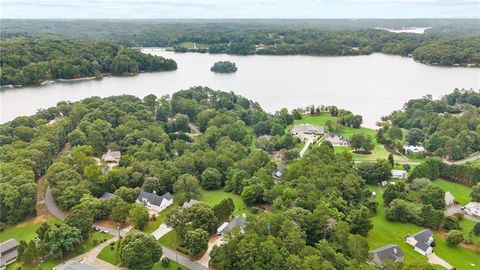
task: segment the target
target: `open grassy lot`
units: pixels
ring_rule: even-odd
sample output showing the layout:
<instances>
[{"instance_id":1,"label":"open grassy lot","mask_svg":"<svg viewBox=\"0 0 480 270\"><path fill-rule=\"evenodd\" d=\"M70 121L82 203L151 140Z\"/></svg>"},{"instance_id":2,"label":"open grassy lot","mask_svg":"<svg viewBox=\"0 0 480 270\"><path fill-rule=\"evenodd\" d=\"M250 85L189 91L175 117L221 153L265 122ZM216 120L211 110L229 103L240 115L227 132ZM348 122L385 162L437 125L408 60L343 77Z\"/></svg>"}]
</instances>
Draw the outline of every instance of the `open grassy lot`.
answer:
<instances>
[{"instance_id":1,"label":"open grassy lot","mask_svg":"<svg viewBox=\"0 0 480 270\"><path fill-rule=\"evenodd\" d=\"M96 246L103 241L111 238L112 236L110 234L106 234L98 232L94 232L79 248L74 251L69 253L61 259L56 260L50 259L39 265L32 266L28 265L23 265L22 263L18 262L10 265L7 269L39 270L51 269L56 266L77 256L90 250Z\"/></svg>"},{"instance_id":2,"label":"open grassy lot","mask_svg":"<svg viewBox=\"0 0 480 270\"><path fill-rule=\"evenodd\" d=\"M471 240L475 246L476 245L480 251L480 235L477 235L471 234L471 232L476 223L473 221L466 219L464 219L460 221L460 225L462 228L463 234L464 232L465 239Z\"/></svg>"},{"instance_id":3,"label":"open grassy lot","mask_svg":"<svg viewBox=\"0 0 480 270\"><path fill-rule=\"evenodd\" d=\"M437 185L445 191L445 192L448 191L454 196L456 201L461 205L465 205L472 200L470 198L469 196L471 192L471 188L468 187L457 183L452 182L442 179L437 179L432 182Z\"/></svg>"},{"instance_id":4,"label":"open grassy lot","mask_svg":"<svg viewBox=\"0 0 480 270\"><path fill-rule=\"evenodd\" d=\"M226 198L230 198L233 200L235 207L234 215L241 215L242 213L251 214L250 210L247 207L240 196L232 193L226 192L222 190L215 190L209 191L203 190L202 192L202 196L199 200L204 202L210 206L212 207L216 205L221 201Z\"/></svg>"},{"instance_id":5,"label":"open grassy lot","mask_svg":"<svg viewBox=\"0 0 480 270\"><path fill-rule=\"evenodd\" d=\"M181 47L183 47L189 49L193 49L194 47L194 42L183 42L178 45ZM209 46L208 44L196 43L195 45L197 49L206 48L210 47Z\"/></svg>"},{"instance_id":6,"label":"open grassy lot","mask_svg":"<svg viewBox=\"0 0 480 270\"><path fill-rule=\"evenodd\" d=\"M36 231L41 225L43 222L47 222L51 224L58 222L55 218L49 215L44 215L41 217L33 217L26 220L13 226L9 226L3 230L0 234L0 242L2 242L12 238L16 239L18 241L24 240L28 242L33 239L37 236Z\"/></svg>"},{"instance_id":7,"label":"open grassy lot","mask_svg":"<svg viewBox=\"0 0 480 270\"><path fill-rule=\"evenodd\" d=\"M405 254L405 262L409 263L416 260L426 259L418 253L414 251L412 247L404 242L403 237L408 234L412 234L424 229L420 227L412 224L406 224L395 222L385 220L383 200L380 190L377 186L370 186L370 190L376 192L376 198L379 203L377 213L372 219L374 227L369 233L368 239L371 250L387 244L395 244L399 245ZM439 256L458 269L466 269L464 270L477 269L480 265L480 256L470 249L449 246L446 242L441 233L434 232L436 245L433 251Z\"/></svg>"},{"instance_id":8,"label":"open grassy lot","mask_svg":"<svg viewBox=\"0 0 480 270\"><path fill-rule=\"evenodd\" d=\"M349 139L355 134L361 134L370 136L375 144L375 147L371 154L367 155L357 154L353 154L353 158L356 160L375 160L379 158L388 158L389 153L382 144L377 143L375 136L376 135L376 131L372 129L361 127L357 129L346 127L342 127L340 133L348 139ZM306 124L319 125L325 127L328 120L336 122L338 118L334 117L327 113L323 113L319 115L302 115L302 119L299 120L295 120L293 124L286 127L286 131L289 132L294 125L301 124ZM347 147L335 147L335 151L338 153L343 152L352 152L351 148ZM395 161L407 161L405 158L399 155L394 156Z\"/></svg>"}]
</instances>

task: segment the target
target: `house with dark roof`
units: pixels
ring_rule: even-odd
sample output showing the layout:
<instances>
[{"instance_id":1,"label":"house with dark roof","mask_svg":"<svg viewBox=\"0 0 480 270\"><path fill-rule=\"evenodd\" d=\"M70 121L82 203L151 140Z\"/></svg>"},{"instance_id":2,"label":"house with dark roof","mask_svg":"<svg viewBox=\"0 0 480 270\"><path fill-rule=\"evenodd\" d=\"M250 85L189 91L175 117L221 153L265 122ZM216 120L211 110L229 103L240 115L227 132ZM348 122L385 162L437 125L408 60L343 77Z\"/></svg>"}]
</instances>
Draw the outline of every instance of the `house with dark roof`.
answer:
<instances>
[{"instance_id":1,"label":"house with dark roof","mask_svg":"<svg viewBox=\"0 0 480 270\"><path fill-rule=\"evenodd\" d=\"M434 241L432 231L429 229L425 229L413 235L409 236L406 237L406 242L414 247L415 251L416 251L425 256L426 255L432 253L433 251L432 245Z\"/></svg>"},{"instance_id":2,"label":"house with dark roof","mask_svg":"<svg viewBox=\"0 0 480 270\"><path fill-rule=\"evenodd\" d=\"M91 265L73 260L70 260L52 269L55 270L97 270L99 269Z\"/></svg>"},{"instance_id":3,"label":"house with dark roof","mask_svg":"<svg viewBox=\"0 0 480 270\"><path fill-rule=\"evenodd\" d=\"M220 226L217 230L217 235L220 236L224 236L224 234L230 231L235 228L239 228L241 233L245 233L244 229L246 221L246 215L244 214L241 215L243 216L236 217L229 222L225 222L222 224Z\"/></svg>"},{"instance_id":4,"label":"house with dark roof","mask_svg":"<svg viewBox=\"0 0 480 270\"><path fill-rule=\"evenodd\" d=\"M397 263L401 263L402 262L404 258L404 254L400 247L398 245L394 245L390 244L374 250L369 251L369 252L372 256L371 263L379 267L383 267L386 260L389 260Z\"/></svg>"},{"instance_id":5,"label":"house with dark roof","mask_svg":"<svg viewBox=\"0 0 480 270\"><path fill-rule=\"evenodd\" d=\"M100 199L110 199L116 197L116 195L112 193L106 192L102 194L99 198Z\"/></svg>"},{"instance_id":6,"label":"house with dark roof","mask_svg":"<svg viewBox=\"0 0 480 270\"><path fill-rule=\"evenodd\" d=\"M163 210L172 204L173 204L173 196L168 192L160 196L155 193L156 192L152 193L146 192L142 190L139 194L136 201L143 204L149 209L154 211L159 212Z\"/></svg>"},{"instance_id":7,"label":"house with dark roof","mask_svg":"<svg viewBox=\"0 0 480 270\"><path fill-rule=\"evenodd\" d=\"M8 265L13 263L17 260L18 256L18 248L19 244L17 240L15 239L10 239L1 243L0 244L0 268L1 270L5 269Z\"/></svg>"},{"instance_id":8,"label":"house with dark roof","mask_svg":"<svg viewBox=\"0 0 480 270\"><path fill-rule=\"evenodd\" d=\"M325 135L325 141L329 141L333 146L349 146L349 143L342 134L334 133L330 132Z\"/></svg>"}]
</instances>

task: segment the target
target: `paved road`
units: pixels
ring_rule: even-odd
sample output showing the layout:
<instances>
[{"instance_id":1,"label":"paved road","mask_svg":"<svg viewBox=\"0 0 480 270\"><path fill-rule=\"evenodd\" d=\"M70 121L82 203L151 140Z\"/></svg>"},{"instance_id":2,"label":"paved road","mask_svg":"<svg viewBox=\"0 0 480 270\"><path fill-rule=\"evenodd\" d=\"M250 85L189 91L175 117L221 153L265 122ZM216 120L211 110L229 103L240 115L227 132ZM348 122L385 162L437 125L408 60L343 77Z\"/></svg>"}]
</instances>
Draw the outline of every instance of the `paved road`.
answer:
<instances>
[{"instance_id":1,"label":"paved road","mask_svg":"<svg viewBox=\"0 0 480 270\"><path fill-rule=\"evenodd\" d=\"M447 207L444 212L445 214L445 216L450 216L456 213L462 213L464 214L464 218L467 219L471 220L475 222L480 222L480 218L466 214L465 212L461 210L461 206L456 204L454 204Z\"/></svg>"},{"instance_id":2,"label":"paved road","mask_svg":"<svg viewBox=\"0 0 480 270\"><path fill-rule=\"evenodd\" d=\"M450 164L464 164L468 162L472 162L480 159L480 152L477 152L462 160L454 161L452 162L444 160L445 163Z\"/></svg>"},{"instance_id":3,"label":"paved road","mask_svg":"<svg viewBox=\"0 0 480 270\"><path fill-rule=\"evenodd\" d=\"M192 270L208 270L208 267L207 267L196 262L191 261L188 257L178 253L172 250L167 248L163 248L163 255L169 258L173 261L173 263L177 261L177 258L179 263L191 269Z\"/></svg>"},{"instance_id":4,"label":"paved road","mask_svg":"<svg viewBox=\"0 0 480 270\"><path fill-rule=\"evenodd\" d=\"M60 210L55 203L52 195L50 186L48 186L46 191L45 200L45 205L49 212L55 217L61 220L64 220L66 215L65 214L65 213Z\"/></svg>"}]
</instances>

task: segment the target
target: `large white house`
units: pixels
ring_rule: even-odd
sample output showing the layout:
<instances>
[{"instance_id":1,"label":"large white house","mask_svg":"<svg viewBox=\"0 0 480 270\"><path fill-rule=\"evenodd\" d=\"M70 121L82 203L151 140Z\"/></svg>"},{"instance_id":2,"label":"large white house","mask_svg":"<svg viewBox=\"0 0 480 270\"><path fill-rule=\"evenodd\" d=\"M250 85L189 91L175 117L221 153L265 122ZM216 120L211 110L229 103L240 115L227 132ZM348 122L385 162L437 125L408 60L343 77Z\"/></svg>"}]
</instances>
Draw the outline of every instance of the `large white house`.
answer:
<instances>
[{"instance_id":1,"label":"large white house","mask_svg":"<svg viewBox=\"0 0 480 270\"><path fill-rule=\"evenodd\" d=\"M173 196L168 192L160 196L154 193L152 193L146 192L142 190L139 194L136 201L145 205L147 208L156 212L159 212L163 210L169 206L173 204Z\"/></svg>"},{"instance_id":2,"label":"large white house","mask_svg":"<svg viewBox=\"0 0 480 270\"><path fill-rule=\"evenodd\" d=\"M318 126L307 124L301 124L294 126L290 131L292 135L298 138L302 141L306 141L307 139L312 138L315 140L317 139L324 134L324 129L322 126Z\"/></svg>"},{"instance_id":3,"label":"large white house","mask_svg":"<svg viewBox=\"0 0 480 270\"><path fill-rule=\"evenodd\" d=\"M330 142L333 146L349 146L349 142L347 141L343 135L335 133L330 132L325 135L325 140Z\"/></svg>"},{"instance_id":4,"label":"large white house","mask_svg":"<svg viewBox=\"0 0 480 270\"><path fill-rule=\"evenodd\" d=\"M463 207L463 210L468 214L474 216L480 216L480 203L478 202L471 202L469 203Z\"/></svg>"},{"instance_id":5,"label":"large white house","mask_svg":"<svg viewBox=\"0 0 480 270\"><path fill-rule=\"evenodd\" d=\"M6 241L1 243L0 244L0 268L1 270L5 269L8 265L13 263L17 260L18 256L18 248L19 244L17 240L15 239L10 239Z\"/></svg>"},{"instance_id":6,"label":"large white house","mask_svg":"<svg viewBox=\"0 0 480 270\"><path fill-rule=\"evenodd\" d=\"M426 149L422 146L412 145L404 145L403 148L407 154L408 152L415 153L424 152L425 150Z\"/></svg>"},{"instance_id":7,"label":"large white house","mask_svg":"<svg viewBox=\"0 0 480 270\"><path fill-rule=\"evenodd\" d=\"M404 170L391 170L392 178L397 179L405 179L407 176L407 172Z\"/></svg>"},{"instance_id":8,"label":"large white house","mask_svg":"<svg viewBox=\"0 0 480 270\"><path fill-rule=\"evenodd\" d=\"M425 229L413 235L409 236L406 237L406 242L412 246L414 247L415 251L425 256L433 252L432 244L434 240L432 231L429 229Z\"/></svg>"}]
</instances>

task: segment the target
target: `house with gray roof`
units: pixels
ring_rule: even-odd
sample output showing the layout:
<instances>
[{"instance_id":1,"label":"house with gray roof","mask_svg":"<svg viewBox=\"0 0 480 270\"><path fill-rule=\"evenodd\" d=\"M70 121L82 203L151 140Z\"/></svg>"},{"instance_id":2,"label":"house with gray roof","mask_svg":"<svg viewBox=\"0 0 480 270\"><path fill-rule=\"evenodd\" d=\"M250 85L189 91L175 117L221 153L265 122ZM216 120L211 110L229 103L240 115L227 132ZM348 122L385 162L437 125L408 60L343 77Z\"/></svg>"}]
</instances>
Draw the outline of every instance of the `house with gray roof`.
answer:
<instances>
[{"instance_id":1,"label":"house with gray roof","mask_svg":"<svg viewBox=\"0 0 480 270\"><path fill-rule=\"evenodd\" d=\"M400 247L397 245L390 244L374 250L369 251L369 252L372 256L371 263L379 267L383 267L386 260L389 260L397 263L401 263L402 262L404 258L404 254Z\"/></svg>"},{"instance_id":2,"label":"house with gray roof","mask_svg":"<svg viewBox=\"0 0 480 270\"><path fill-rule=\"evenodd\" d=\"M18 248L19 244L17 240L15 239L10 239L1 243L0 244L0 268L1 270L5 269L8 265L13 263L17 260L18 256Z\"/></svg>"},{"instance_id":3,"label":"house with gray roof","mask_svg":"<svg viewBox=\"0 0 480 270\"><path fill-rule=\"evenodd\" d=\"M425 256L433 252L432 244L434 241L433 234L431 230L429 229L425 229L413 235L409 236L406 237L406 242L414 247L415 251L416 251Z\"/></svg>"},{"instance_id":4,"label":"house with gray roof","mask_svg":"<svg viewBox=\"0 0 480 270\"><path fill-rule=\"evenodd\" d=\"M160 196L155 193L156 192L152 193L146 192L142 190L139 194L136 201L145 205L147 208L156 212L159 212L163 210L172 204L173 204L173 196L168 192Z\"/></svg>"},{"instance_id":5,"label":"house with gray roof","mask_svg":"<svg viewBox=\"0 0 480 270\"><path fill-rule=\"evenodd\" d=\"M245 233L244 229L246 221L246 215L244 214L241 215L243 216L236 217L229 222L224 222L217 230L217 235L220 236L224 236L224 234L230 231L235 228L239 228L241 233Z\"/></svg>"},{"instance_id":6,"label":"house with gray roof","mask_svg":"<svg viewBox=\"0 0 480 270\"><path fill-rule=\"evenodd\" d=\"M188 200L190 201L185 201L182 206L184 208L189 208L195 204L200 203L199 201L192 199Z\"/></svg>"},{"instance_id":7,"label":"house with gray roof","mask_svg":"<svg viewBox=\"0 0 480 270\"><path fill-rule=\"evenodd\" d=\"M343 135L336 133L335 133L330 132L325 135L325 141L329 141L333 146L349 146L349 143Z\"/></svg>"},{"instance_id":8,"label":"house with gray roof","mask_svg":"<svg viewBox=\"0 0 480 270\"><path fill-rule=\"evenodd\" d=\"M300 125L295 125L290 131L292 135L298 138L302 141L304 141L308 139L309 138L317 138L323 135L324 133L324 129L322 126L318 126L307 124L298 124Z\"/></svg>"},{"instance_id":9,"label":"house with gray roof","mask_svg":"<svg viewBox=\"0 0 480 270\"><path fill-rule=\"evenodd\" d=\"M70 260L62 264L57 267L53 268L53 270L97 270L99 269L91 265L73 260Z\"/></svg>"},{"instance_id":10,"label":"house with gray roof","mask_svg":"<svg viewBox=\"0 0 480 270\"><path fill-rule=\"evenodd\" d=\"M112 193L106 192L102 194L99 198L100 199L110 199L116 197L116 195Z\"/></svg>"},{"instance_id":11,"label":"house with gray roof","mask_svg":"<svg viewBox=\"0 0 480 270\"><path fill-rule=\"evenodd\" d=\"M116 163L117 163L120 161L121 153L120 151L111 151L109 148L108 152L103 155L102 156L101 160L105 162Z\"/></svg>"}]
</instances>

